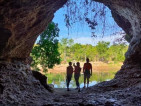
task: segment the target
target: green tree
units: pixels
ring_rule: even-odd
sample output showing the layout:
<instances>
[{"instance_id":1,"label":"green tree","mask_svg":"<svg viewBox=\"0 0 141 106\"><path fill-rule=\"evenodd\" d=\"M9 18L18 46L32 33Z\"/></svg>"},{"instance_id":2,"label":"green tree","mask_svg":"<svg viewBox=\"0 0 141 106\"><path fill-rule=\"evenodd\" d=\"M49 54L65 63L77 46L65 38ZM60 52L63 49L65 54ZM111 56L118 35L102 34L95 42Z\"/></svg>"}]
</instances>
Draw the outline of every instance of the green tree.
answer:
<instances>
[{"instance_id":1,"label":"green tree","mask_svg":"<svg viewBox=\"0 0 141 106\"><path fill-rule=\"evenodd\" d=\"M109 48L110 42L106 42L102 41L100 43L99 41L96 47L97 50L99 55L99 61L107 61L107 52Z\"/></svg>"},{"instance_id":2,"label":"green tree","mask_svg":"<svg viewBox=\"0 0 141 106\"><path fill-rule=\"evenodd\" d=\"M93 46L89 44L84 45L77 43L73 44L72 42L71 44L67 42L71 39L68 39L64 38L64 40L63 38L59 44L59 49L61 56L62 59L64 60L66 57L66 61L83 61L83 63L86 59L86 57L90 58L91 61L101 61L105 62L112 61L117 62L115 61L119 62L123 62L125 58L124 55L127 50L128 46L124 44L118 44L110 45L110 42L106 42L102 41L103 42L97 42L99 43L95 46ZM65 57L64 59L64 55L65 53Z\"/></svg>"},{"instance_id":3,"label":"green tree","mask_svg":"<svg viewBox=\"0 0 141 106\"><path fill-rule=\"evenodd\" d=\"M59 64L60 62L60 55L58 51L58 40L55 38L59 36L59 30L58 25L53 22L51 22L46 29L40 36L40 39L37 44L32 50L31 56L33 57L33 61L32 65L35 70L39 70L39 65L41 66L44 72L48 71L47 70L47 68L52 68L55 64Z\"/></svg>"},{"instance_id":4,"label":"green tree","mask_svg":"<svg viewBox=\"0 0 141 106\"><path fill-rule=\"evenodd\" d=\"M91 45L86 45L86 49L87 47L86 52L86 57L90 58L92 62L93 61L97 61L97 57L98 53L96 47ZM85 60L86 60L86 59L85 58Z\"/></svg>"},{"instance_id":5,"label":"green tree","mask_svg":"<svg viewBox=\"0 0 141 106\"><path fill-rule=\"evenodd\" d=\"M61 41L59 45L59 50L62 55L60 56L62 57L64 62L66 63L67 62L67 58L70 54L72 45L74 44L74 40L72 39L63 38L62 40L61 38Z\"/></svg>"},{"instance_id":6,"label":"green tree","mask_svg":"<svg viewBox=\"0 0 141 106\"><path fill-rule=\"evenodd\" d=\"M80 61L84 60L85 59L85 55L84 50L85 52L84 48L85 49L83 45L77 43L72 46L73 54L73 60Z\"/></svg>"}]
</instances>

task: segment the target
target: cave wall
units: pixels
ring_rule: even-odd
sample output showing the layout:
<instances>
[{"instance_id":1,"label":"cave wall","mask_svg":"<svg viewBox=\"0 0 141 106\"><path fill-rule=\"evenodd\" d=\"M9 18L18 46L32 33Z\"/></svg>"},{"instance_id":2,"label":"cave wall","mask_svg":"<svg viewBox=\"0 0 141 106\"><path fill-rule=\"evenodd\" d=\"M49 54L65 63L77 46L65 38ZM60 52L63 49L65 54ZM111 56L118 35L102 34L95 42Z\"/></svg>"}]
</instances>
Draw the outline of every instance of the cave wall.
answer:
<instances>
[{"instance_id":1,"label":"cave wall","mask_svg":"<svg viewBox=\"0 0 141 106\"><path fill-rule=\"evenodd\" d=\"M50 94L42 85L39 81L34 78L29 65L21 64L21 61L16 63L17 64L12 63L8 63L7 61L18 60L24 60L29 57L30 52L35 41L39 34L45 29L48 24L52 19L56 10L63 6L68 0L0 0L0 60L6 60L6 62L0 61L0 104L9 105L42 105L58 102L58 96L56 100L54 98L55 95ZM140 0L94 0L103 3L110 8L112 13L113 17L119 26L132 38L130 44L129 48L126 54L126 59L120 71L116 74L115 79L107 82L103 82L103 84L96 85L104 89L104 93L107 93L107 90L111 90L110 87L115 89L120 88L124 88L131 84L133 86L138 83L141 79L141 74L140 70L141 66L141 54L140 50L141 46L141 4ZM123 80L116 80L119 78L127 78ZM132 89L128 89L126 92L132 91L135 93ZM62 101L60 97L59 100L66 103L66 99ZM133 98L140 98L140 92L139 97L133 96ZM110 96L107 98L111 98L111 91L109 94ZM95 104L93 99L91 104ZM131 97L131 94L125 98ZM100 101L103 96L100 95ZM116 95L121 98L122 95ZM94 96L87 95L92 98ZM70 98L69 99L69 103L71 103ZM93 90L92 89L91 93L95 91ZM129 99L132 103L132 99ZM97 93L97 89L95 90ZM29 61L30 64L30 58ZM62 104L65 105L67 104Z\"/></svg>"},{"instance_id":2,"label":"cave wall","mask_svg":"<svg viewBox=\"0 0 141 106\"><path fill-rule=\"evenodd\" d=\"M9 61L16 60L20 60L20 61L24 60L28 57L30 53L34 43L40 33L46 28L49 23L53 19L54 15L55 12L66 3L67 0L0 0L0 60L5 60L11 62Z\"/></svg>"},{"instance_id":3,"label":"cave wall","mask_svg":"<svg viewBox=\"0 0 141 106\"><path fill-rule=\"evenodd\" d=\"M28 57L30 53L34 43L38 36L46 27L53 17L55 12L64 5L67 1L68 0L17 0L0 0L0 53L0 59L3 60L9 61L16 60L24 60ZM104 4L110 8L113 17L119 26L132 38L130 42L129 48L126 54L126 59L124 63L124 66L131 65L136 66L140 66L141 58L140 48L141 46L141 35L140 37L141 31L141 1L139 0L96 0L94 1L100 2ZM126 67L121 67L124 68Z\"/></svg>"},{"instance_id":4,"label":"cave wall","mask_svg":"<svg viewBox=\"0 0 141 106\"><path fill-rule=\"evenodd\" d=\"M141 1L139 0L95 0L95 1L103 3L110 9L113 17L117 24L129 35L131 39L128 51L127 52L125 55L126 58L123 65L121 70L127 70L128 68L130 69L134 67L136 67L140 68L141 64L141 50L140 52L141 46Z\"/></svg>"}]
</instances>

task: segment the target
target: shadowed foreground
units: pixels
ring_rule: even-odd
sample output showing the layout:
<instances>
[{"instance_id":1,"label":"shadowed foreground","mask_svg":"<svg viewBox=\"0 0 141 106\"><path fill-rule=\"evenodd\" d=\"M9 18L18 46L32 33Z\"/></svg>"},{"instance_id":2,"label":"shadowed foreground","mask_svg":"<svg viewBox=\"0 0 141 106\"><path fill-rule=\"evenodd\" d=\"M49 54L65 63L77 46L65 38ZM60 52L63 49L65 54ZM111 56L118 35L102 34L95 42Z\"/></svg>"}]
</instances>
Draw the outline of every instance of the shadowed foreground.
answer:
<instances>
[{"instance_id":1,"label":"shadowed foreground","mask_svg":"<svg viewBox=\"0 0 141 106\"><path fill-rule=\"evenodd\" d=\"M126 73L128 71L122 71L122 73L120 76L120 71L117 75L115 75L119 77L109 81L105 81L87 89L83 89L80 93L72 89L72 91L68 92L65 90L57 90L56 88L54 93L51 93L44 88L41 84L39 80L37 80L33 77L32 72L29 68L28 65L24 65L20 63L16 63L16 65L11 63L7 64L1 63L0 66L1 66L0 75L1 88L4 88L2 92L0 94L0 104L3 105L26 105L31 106L54 105L90 105L88 104L95 105L116 105L114 106L123 105L130 105L134 106L134 105L138 106L141 105L141 77L141 73L139 74L138 74L140 70L134 69L128 72L132 72L130 73Z\"/></svg>"}]
</instances>

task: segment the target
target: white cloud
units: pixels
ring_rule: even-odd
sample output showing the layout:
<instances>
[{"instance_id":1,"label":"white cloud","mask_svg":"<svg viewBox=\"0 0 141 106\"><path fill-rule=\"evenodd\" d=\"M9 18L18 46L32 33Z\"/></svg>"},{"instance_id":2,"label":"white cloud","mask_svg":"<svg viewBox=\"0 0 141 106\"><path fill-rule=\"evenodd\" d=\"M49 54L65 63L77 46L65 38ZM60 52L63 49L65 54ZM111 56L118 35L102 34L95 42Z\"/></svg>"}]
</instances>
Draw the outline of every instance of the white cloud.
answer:
<instances>
[{"instance_id":1,"label":"white cloud","mask_svg":"<svg viewBox=\"0 0 141 106\"><path fill-rule=\"evenodd\" d=\"M83 37L85 36L81 37L77 37L73 38L74 42L75 43L86 44L90 44L94 46L95 45L100 41L110 42L110 44L113 44L114 40L118 38L120 38L124 35L120 34L118 34L110 36L98 37L93 38L95 37Z\"/></svg>"}]
</instances>

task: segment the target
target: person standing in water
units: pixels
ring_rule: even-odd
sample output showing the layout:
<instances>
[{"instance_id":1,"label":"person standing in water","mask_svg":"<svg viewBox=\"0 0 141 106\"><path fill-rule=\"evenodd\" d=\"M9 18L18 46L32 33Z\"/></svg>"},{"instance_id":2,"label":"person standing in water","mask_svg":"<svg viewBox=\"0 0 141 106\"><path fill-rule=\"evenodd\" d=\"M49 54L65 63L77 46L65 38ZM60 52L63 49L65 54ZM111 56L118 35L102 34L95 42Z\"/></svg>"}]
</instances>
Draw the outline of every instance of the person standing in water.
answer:
<instances>
[{"instance_id":1,"label":"person standing in water","mask_svg":"<svg viewBox=\"0 0 141 106\"><path fill-rule=\"evenodd\" d=\"M71 80L73 72L72 62L69 62L69 66L68 66L66 71L67 77L66 75L67 79L66 77L67 81L67 91L69 91L69 84Z\"/></svg>"},{"instance_id":2,"label":"person standing in water","mask_svg":"<svg viewBox=\"0 0 141 106\"><path fill-rule=\"evenodd\" d=\"M89 58L86 59L86 64L85 62L83 67L84 79L84 88L86 88L85 83L86 85L86 79L87 81L87 88L89 85L89 79L91 75L92 77L92 65L93 64L89 63Z\"/></svg>"},{"instance_id":3,"label":"person standing in water","mask_svg":"<svg viewBox=\"0 0 141 106\"><path fill-rule=\"evenodd\" d=\"M75 89L78 89L80 92L80 88L79 79L81 70L80 65L80 63L78 61L76 66L73 67L75 67L74 72L74 76L76 83L77 88Z\"/></svg>"}]
</instances>

